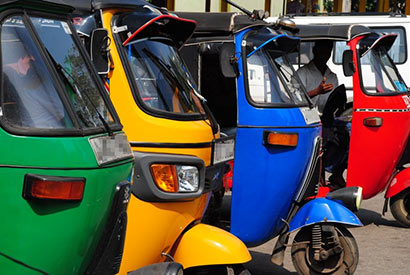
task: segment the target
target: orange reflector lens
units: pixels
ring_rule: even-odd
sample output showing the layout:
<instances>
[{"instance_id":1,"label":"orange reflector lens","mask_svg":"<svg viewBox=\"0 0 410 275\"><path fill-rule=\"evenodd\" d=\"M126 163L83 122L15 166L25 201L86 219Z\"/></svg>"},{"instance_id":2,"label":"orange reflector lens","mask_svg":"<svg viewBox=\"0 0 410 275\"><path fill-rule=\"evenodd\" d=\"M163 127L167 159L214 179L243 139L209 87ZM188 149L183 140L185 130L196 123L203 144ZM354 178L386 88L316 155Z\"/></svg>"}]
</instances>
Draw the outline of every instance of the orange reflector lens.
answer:
<instances>
[{"instance_id":1,"label":"orange reflector lens","mask_svg":"<svg viewBox=\"0 0 410 275\"><path fill-rule=\"evenodd\" d=\"M368 117L363 120L363 124L368 127L378 127L382 126L383 122L383 119L379 117Z\"/></svg>"},{"instance_id":2,"label":"orange reflector lens","mask_svg":"<svg viewBox=\"0 0 410 275\"><path fill-rule=\"evenodd\" d=\"M152 175L156 184L162 191L166 192L170 192L174 193L178 192L178 178L176 173L176 169L174 165L164 164L152 164L150 168L151 170Z\"/></svg>"},{"instance_id":3,"label":"orange reflector lens","mask_svg":"<svg viewBox=\"0 0 410 275\"><path fill-rule=\"evenodd\" d=\"M82 200L83 196L85 183L85 179L81 178L73 178L46 176L27 175L25 185L23 197L28 198L47 199L56 200L65 200L78 201Z\"/></svg>"},{"instance_id":4,"label":"orange reflector lens","mask_svg":"<svg viewBox=\"0 0 410 275\"><path fill-rule=\"evenodd\" d=\"M296 147L298 142L298 134L296 133L286 133L270 132L266 131L265 133L264 131L264 140L265 144L280 146L287 146Z\"/></svg>"}]
</instances>

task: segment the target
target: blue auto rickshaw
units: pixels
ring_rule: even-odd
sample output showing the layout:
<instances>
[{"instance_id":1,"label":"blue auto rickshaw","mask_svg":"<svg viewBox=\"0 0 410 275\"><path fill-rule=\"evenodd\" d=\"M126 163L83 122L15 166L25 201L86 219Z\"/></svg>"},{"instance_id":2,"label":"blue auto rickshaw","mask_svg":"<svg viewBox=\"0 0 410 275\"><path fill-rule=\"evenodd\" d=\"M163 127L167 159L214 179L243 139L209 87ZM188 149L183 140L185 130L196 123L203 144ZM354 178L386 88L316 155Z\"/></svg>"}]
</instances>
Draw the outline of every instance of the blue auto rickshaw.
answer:
<instances>
[{"instance_id":1,"label":"blue auto rickshaw","mask_svg":"<svg viewBox=\"0 0 410 275\"><path fill-rule=\"evenodd\" d=\"M181 51L187 65L221 128L221 132L235 136L235 149L230 224L230 231L249 246L257 246L277 236L278 240L272 254L272 262L281 265L289 233L299 229L292 245L292 260L299 274L353 274L358 264L358 248L355 240L345 226L360 226L362 222L351 212L357 210L361 197L360 188L342 189L323 198L316 198L321 175L321 125L318 114L286 55L298 49L299 39L285 34L282 30L291 28L288 21L270 25L259 18L263 13L255 11L251 13L245 10L247 15L232 13L176 13L181 17L194 20L198 23L195 33Z\"/></svg>"}]
</instances>

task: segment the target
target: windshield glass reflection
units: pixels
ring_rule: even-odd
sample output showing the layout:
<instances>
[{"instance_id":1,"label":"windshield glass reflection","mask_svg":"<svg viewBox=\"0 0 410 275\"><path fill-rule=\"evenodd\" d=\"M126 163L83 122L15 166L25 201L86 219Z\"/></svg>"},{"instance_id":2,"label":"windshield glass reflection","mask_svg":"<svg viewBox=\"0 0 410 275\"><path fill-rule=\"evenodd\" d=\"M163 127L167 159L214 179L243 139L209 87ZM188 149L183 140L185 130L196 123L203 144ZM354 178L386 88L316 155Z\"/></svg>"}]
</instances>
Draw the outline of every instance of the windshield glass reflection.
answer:
<instances>
[{"instance_id":1,"label":"windshield glass reflection","mask_svg":"<svg viewBox=\"0 0 410 275\"><path fill-rule=\"evenodd\" d=\"M194 114L205 114L204 110L198 98L195 94L195 90L191 76L188 72L185 65L180 58L176 49L168 44L171 41L165 40L156 40L144 39L125 46L128 59L137 87L139 95L143 102L150 108L171 113Z\"/></svg>"},{"instance_id":2,"label":"windshield glass reflection","mask_svg":"<svg viewBox=\"0 0 410 275\"><path fill-rule=\"evenodd\" d=\"M389 93L398 93L407 92L408 88L400 75L396 67L387 53L386 49L383 47L378 47L368 51L363 55L362 55L360 59L362 78L363 84L367 92L372 94ZM370 70L364 65L370 64Z\"/></svg>"},{"instance_id":3,"label":"windshield glass reflection","mask_svg":"<svg viewBox=\"0 0 410 275\"><path fill-rule=\"evenodd\" d=\"M304 90L304 88L290 62L286 55L278 55L275 53L263 49L256 52L247 59L247 70L250 96L253 101L257 103L281 104L302 105L307 105L308 103Z\"/></svg>"}]
</instances>

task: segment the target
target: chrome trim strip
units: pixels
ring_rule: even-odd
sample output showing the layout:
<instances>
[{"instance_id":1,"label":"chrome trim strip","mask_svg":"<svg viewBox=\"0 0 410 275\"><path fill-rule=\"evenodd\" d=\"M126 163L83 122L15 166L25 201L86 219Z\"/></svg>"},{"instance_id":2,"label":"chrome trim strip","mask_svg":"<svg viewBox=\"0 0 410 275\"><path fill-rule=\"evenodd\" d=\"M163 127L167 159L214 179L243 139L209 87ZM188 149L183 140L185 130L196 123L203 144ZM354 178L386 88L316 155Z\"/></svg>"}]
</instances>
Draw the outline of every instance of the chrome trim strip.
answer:
<instances>
[{"instance_id":1,"label":"chrome trim strip","mask_svg":"<svg viewBox=\"0 0 410 275\"><path fill-rule=\"evenodd\" d=\"M300 188L295 197L295 201L299 203L304 194L313 175L315 170L317 161L320 156L320 147L322 138L321 137L317 137L314 141L314 153L313 153L308 165L308 168L303 181L303 185Z\"/></svg>"},{"instance_id":2,"label":"chrome trim strip","mask_svg":"<svg viewBox=\"0 0 410 275\"><path fill-rule=\"evenodd\" d=\"M377 109L366 108L362 109L354 109L355 112L395 112L410 112L410 108L406 109Z\"/></svg>"}]
</instances>

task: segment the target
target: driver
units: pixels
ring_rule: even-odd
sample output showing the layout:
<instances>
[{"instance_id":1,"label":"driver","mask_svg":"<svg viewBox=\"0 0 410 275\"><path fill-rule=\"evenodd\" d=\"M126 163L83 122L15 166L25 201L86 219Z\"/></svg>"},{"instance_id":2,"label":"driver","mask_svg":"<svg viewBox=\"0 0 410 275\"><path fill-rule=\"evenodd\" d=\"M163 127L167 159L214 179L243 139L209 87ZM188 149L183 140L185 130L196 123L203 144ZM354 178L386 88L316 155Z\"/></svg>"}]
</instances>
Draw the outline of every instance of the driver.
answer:
<instances>
[{"instance_id":1,"label":"driver","mask_svg":"<svg viewBox=\"0 0 410 275\"><path fill-rule=\"evenodd\" d=\"M330 57L333 47L333 42L330 40L317 40L313 48L313 58L309 63L298 70L297 72L309 95L314 105L322 116L324 147L324 153L323 160L326 170L333 173L329 178L330 183L334 188L344 187L346 183L343 177L344 170L347 168L347 160L349 141L349 134L345 124L339 125L333 118L333 112L324 112L326 104L331 93L338 85L338 80L336 74L332 72L326 64ZM341 105L334 102L325 109L330 110L331 105ZM343 106L345 102L340 101Z\"/></svg>"},{"instance_id":2,"label":"driver","mask_svg":"<svg viewBox=\"0 0 410 275\"><path fill-rule=\"evenodd\" d=\"M3 105L8 104L16 105L13 109L9 107L4 110L4 114L9 121L18 126L24 127L45 128L62 128L65 126L64 119L64 110L61 102L51 82L44 80L44 69L40 69L43 65L36 61L35 55L32 52L33 46L25 35L24 30L15 31L16 28L11 28L2 33L2 43L3 77ZM22 38L26 39L24 44ZM8 100L13 103L4 102Z\"/></svg>"},{"instance_id":3,"label":"driver","mask_svg":"<svg viewBox=\"0 0 410 275\"><path fill-rule=\"evenodd\" d=\"M303 84L304 84L313 103L318 109L318 110L322 115L326 103L331 91L338 86L338 80L336 74L332 72L326 64L330 57L333 47L333 42L330 40L317 40L313 48L313 59L307 64L299 69L297 72Z\"/></svg>"}]
</instances>

